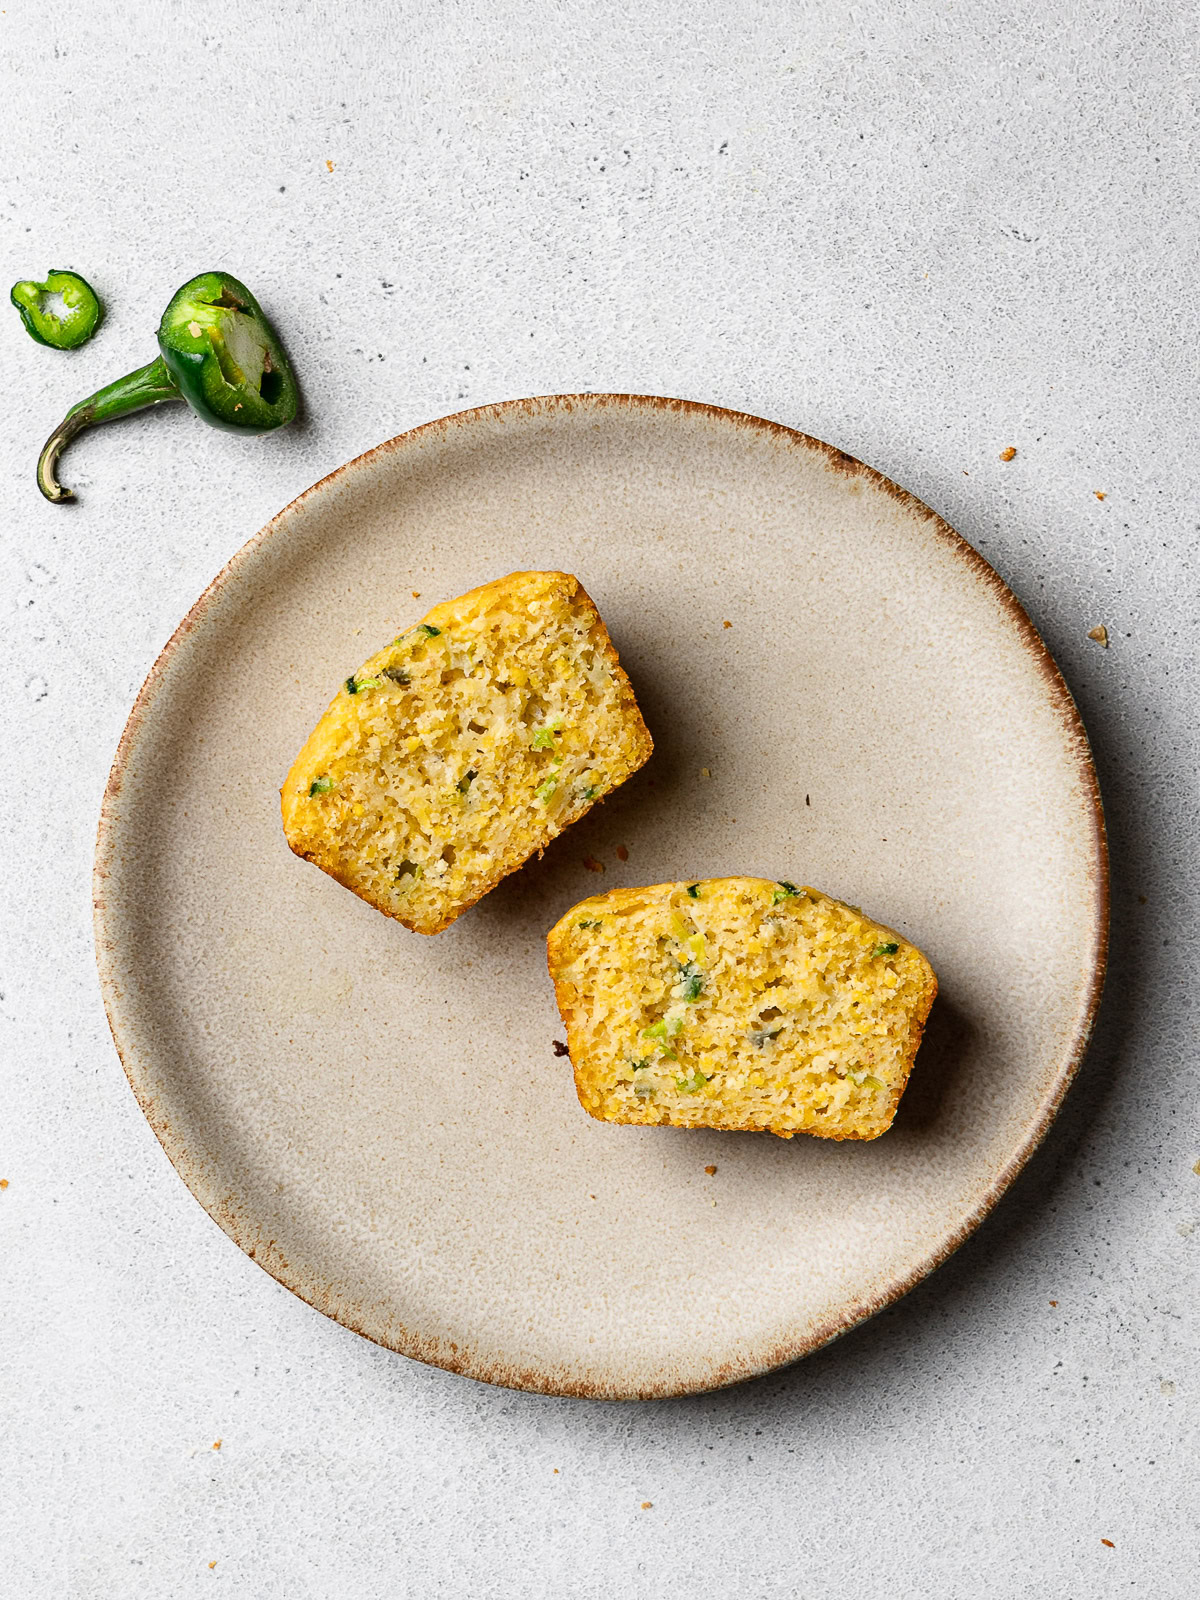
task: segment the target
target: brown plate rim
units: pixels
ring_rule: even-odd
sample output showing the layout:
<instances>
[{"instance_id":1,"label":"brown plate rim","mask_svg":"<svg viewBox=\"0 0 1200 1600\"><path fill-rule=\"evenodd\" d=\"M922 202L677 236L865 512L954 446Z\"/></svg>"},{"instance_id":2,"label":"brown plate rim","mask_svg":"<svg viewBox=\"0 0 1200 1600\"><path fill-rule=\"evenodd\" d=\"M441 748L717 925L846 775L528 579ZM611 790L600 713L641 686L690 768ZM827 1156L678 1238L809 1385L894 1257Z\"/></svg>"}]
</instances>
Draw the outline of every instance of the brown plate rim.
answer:
<instances>
[{"instance_id":1,"label":"brown plate rim","mask_svg":"<svg viewBox=\"0 0 1200 1600\"><path fill-rule=\"evenodd\" d=\"M827 442L753 414L689 400L644 394L574 393L519 398L453 413L412 428L358 455L304 490L233 554L189 610L155 660L128 715L102 799L94 860L93 899L96 954L104 1005L114 1043L133 1094L175 1170L198 1202L245 1253L299 1299L365 1338L417 1360L503 1387L562 1396L611 1399L656 1399L708 1392L756 1377L805 1357L900 1299L943 1263L986 1219L1044 1139L1086 1054L1099 1008L1108 956L1110 900L1109 856L1100 787L1083 721L1061 672L1020 602L992 566L936 512L884 475ZM114 857L118 802L137 738L176 648L201 622L214 599L260 546L279 531L309 498L385 454L404 448L425 436L481 420L505 421L566 411L611 408L673 411L706 417L771 435L789 444L824 455L830 469L862 478L920 516L1001 602L1021 642L1035 662L1056 705L1090 805L1096 864L1094 915L1095 958L1085 1012L1059 1071L1020 1144L963 1221L912 1269L817 1328L782 1343L748 1368L720 1369L703 1379L663 1379L616 1389L584 1380L567 1382L561 1372L512 1368L462 1351L457 1357L431 1350L420 1335L405 1327L384 1341L329 1304L329 1291L256 1258L256 1245L239 1237L238 1218L202 1202L188 1180L186 1150L174 1148L139 1083L133 1041L123 1037L105 890Z\"/></svg>"}]
</instances>

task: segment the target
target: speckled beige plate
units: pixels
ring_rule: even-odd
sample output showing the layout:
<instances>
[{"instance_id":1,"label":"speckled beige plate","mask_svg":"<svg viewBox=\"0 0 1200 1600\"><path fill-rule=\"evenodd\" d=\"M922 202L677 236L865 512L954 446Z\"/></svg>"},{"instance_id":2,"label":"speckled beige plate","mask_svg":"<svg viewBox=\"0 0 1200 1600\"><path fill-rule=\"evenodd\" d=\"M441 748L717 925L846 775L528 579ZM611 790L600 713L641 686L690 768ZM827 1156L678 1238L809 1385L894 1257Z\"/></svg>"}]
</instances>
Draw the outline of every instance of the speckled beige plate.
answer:
<instances>
[{"instance_id":1,"label":"speckled beige plate","mask_svg":"<svg viewBox=\"0 0 1200 1600\"><path fill-rule=\"evenodd\" d=\"M112 1027L134 1093L195 1197L243 1249L314 1307L397 1351L484 1379L549 1392L615 1397L668 1395L726 1384L805 1354L896 1298L946 1257L994 1205L1046 1130L1084 1050L1101 983L1106 929L1106 859L1097 787L1084 734L1063 681L1016 601L984 560L911 496L828 446L754 418L676 401L589 396L513 402L435 422L365 454L302 495L238 554L188 615L154 668L128 721L103 807L96 875L98 958ZM601 607L658 746L641 774L439 937L406 933L287 850L276 791L296 751L345 673L434 602L521 567L573 570ZM940 974L941 992L895 1128L872 1145L600 1125L578 1108L545 965L544 932L571 903L601 888L738 872L812 882L918 941Z\"/></svg>"}]
</instances>

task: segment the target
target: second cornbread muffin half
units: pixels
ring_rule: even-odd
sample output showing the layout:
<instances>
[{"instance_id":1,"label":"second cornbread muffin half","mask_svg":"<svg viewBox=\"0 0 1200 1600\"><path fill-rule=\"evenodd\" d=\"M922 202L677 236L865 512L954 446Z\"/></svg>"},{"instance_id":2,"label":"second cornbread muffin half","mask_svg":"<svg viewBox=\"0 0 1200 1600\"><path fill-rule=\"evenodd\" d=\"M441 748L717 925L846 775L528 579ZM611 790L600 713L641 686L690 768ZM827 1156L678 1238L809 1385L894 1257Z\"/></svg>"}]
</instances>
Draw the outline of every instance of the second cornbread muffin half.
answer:
<instances>
[{"instance_id":1,"label":"second cornbread muffin half","mask_svg":"<svg viewBox=\"0 0 1200 1600\"><path fill-rule=\"evenodd\" d=\"M609 1122L770 1131L786 1139L799 1132L836 1139L873 1139L889 1129L906 1083L938 985L930 964L916 947L852 906L792 883L742 877L614 890L581 902L563 917L548 935L548 957L581 1103L592 1116Z\"/></svg>"},{"instance_id":2,"label":"second cornbread muffin half","mask_svg":"<svg viewBox=\"0 0 1200 1600\"><path fill-rule=\"evenodd\" d=\"M653 748L628 679L596 608L576 578L561 572L519 572L439 605L348 677L297 757L281 791L284 828L290 847L385 913L418 932L435 934L641 766Z\"/></svg>"}]
</instances>

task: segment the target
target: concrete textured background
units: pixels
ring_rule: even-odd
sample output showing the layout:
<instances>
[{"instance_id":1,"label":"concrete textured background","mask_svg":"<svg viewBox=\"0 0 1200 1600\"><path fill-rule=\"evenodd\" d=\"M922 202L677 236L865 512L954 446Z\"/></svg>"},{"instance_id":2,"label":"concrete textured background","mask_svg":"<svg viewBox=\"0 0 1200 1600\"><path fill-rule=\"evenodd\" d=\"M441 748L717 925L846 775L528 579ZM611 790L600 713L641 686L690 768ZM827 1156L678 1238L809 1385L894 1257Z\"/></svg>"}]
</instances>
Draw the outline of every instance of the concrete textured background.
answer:
<instances>
[{"instance_id":1,"label":"concrete textured background","mask_svg":"<svg viewBox=\"0 0 1200 1600\"><path fill-rule=\"evenodd\" d=\"M3 282L67 264L85 272L109 304L102 331L73 355L35 347L7 307L0 321L0 590L5 704L0 1191L0 1588L15 1597L300 1596L1181 1596L1194 1594L1198 1487L1197 764L1197 70L1198 16L1176 0L845 4L685 0L378 4L73 5L64 12L13 0L0 15ZM89 868L100 794L131 699L176 622L229 555L283 503L348 457L421 420L506 396L583 388L662 392L759 412L833 441L913 489L987 555L1028 607L1079 699L1101 769L1114 857L1113 961L1096 1044L1049 1140L996 1214L947 1266L887 1314L797 1367L704 1399L617 1408L496 1391L404 1361L330 1324L277 1286L208 1221L168 1165L125 1085L104 1022L91 953ZM278 319L305 386L304 424L255 443L209 433L182 412L137 418L84 438L67 458L77 506L42 504L31 480L37 446L69 402L149 357L159 311L180 281L214 265L242 274Z\"/></svg>"}]
</instances>

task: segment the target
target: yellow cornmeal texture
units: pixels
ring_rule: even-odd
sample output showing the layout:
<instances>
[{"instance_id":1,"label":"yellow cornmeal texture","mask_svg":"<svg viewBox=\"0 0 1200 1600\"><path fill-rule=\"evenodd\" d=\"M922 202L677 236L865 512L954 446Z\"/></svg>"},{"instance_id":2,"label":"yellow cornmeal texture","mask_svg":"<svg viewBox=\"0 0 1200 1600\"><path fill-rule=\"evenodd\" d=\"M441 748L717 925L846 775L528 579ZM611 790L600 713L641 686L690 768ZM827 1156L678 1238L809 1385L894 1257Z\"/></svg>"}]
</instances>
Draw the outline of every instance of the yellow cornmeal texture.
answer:
<instances>
[{"instance_id":1,"label":"yellow cornmeal texture","mask_svg":"<svg viewBox=\"0 0 1200 1600\"><path fill-rule=\"evenodd\" d=\"M651 739L602 620L577 579L561 572L515 573L437 607L369 660L344 684L301 751L281 791L284 830L292 848L389 916L422 933L438 932L644 763L652 751Z\"/></svg>"},{"instance_id":2,"label":"yellow cornmeal texture","mask_svg":"<svg viewBox=\"0 0 1200 1600\"><path fill-rule=\"evenodd\" d=\"M773 1132L787 1139L800 1132L836 1139L875 1139L892 1124L938 984L929 963L916 947L854 908L809 888L754 878L728 878L614 890L577 904L548 934L548 955L582 1106L594 1117L611 1122Z\"/></svg>"}]
</instances>

